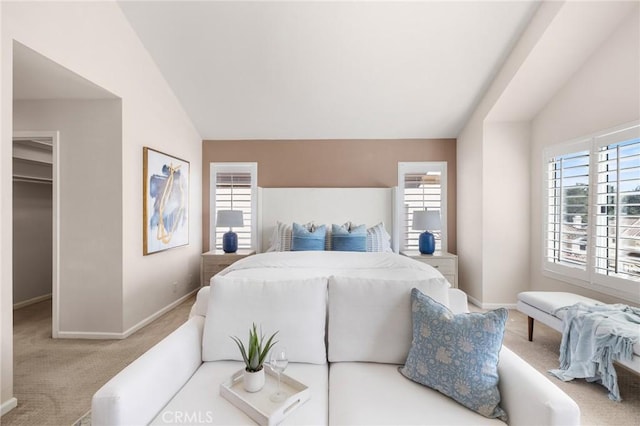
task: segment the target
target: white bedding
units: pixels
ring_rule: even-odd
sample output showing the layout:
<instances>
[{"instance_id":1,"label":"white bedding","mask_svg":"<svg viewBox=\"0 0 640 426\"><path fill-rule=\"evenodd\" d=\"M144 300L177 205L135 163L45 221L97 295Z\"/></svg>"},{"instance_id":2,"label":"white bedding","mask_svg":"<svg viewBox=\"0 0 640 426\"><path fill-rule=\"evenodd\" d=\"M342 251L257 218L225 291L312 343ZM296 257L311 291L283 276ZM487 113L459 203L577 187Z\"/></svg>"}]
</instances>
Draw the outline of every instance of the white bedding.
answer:
<instances>
[{"instance_id":1,"label":"white bedding","mask_svg":"<svg viewBox=\"0 0 640 426\"><path fill-rule=\"evenodd\" d=\"M442 281L449 287L448 282L435 268L407 257L393 253L373 252L300 251L302 252L271 252L258 254L241 259L219 273L219 275L241 278L253 278L265 280L280 279L298 279L337 276L392 280L413 280L422 279Z\"/></svg>"}]
</instances>

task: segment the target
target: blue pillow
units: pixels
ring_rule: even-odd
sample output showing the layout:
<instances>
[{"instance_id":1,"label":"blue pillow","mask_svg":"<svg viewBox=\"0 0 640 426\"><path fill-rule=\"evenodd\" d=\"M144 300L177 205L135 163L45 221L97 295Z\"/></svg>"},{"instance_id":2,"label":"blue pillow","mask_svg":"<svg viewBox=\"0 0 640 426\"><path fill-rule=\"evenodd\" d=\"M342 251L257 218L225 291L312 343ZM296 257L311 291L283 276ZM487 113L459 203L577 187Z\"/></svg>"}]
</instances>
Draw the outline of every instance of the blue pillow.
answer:
<instances>
[{"instance_id":1,"label":"blue pillow","mask_svg":"<svg viewBox=\"0 0 640 426\"><path fill-rule=\"evenodd\" d=\"M413 326L413 341L405 365L399 369L404 376L416 382L435 389L471 409L488 418L498 418L506 422L508 416L500 406L499 380L497 366L504 333L505 324L508 314L507 310L502 308L484 313L468 313L455 315L446 307L414 288L411 293Z\"/></svg>"},{"instance_id":2,"label":"blue pillow","mask_svg":"<svg viewBox=\"0 0 640 426\"><path fill-rule=\"evenodd\" d=\"M355 227L351 227L347 224L340 226L333 223L331 236L332 240L332 250L337 251L348 251L365 252L367 248L367 230L365 225L360 225Z\"/></svg>"},{"instance_id":3,"label":"blue pillow","mask_svg":"<svg viewBox=\"0 0 640 426\"><path fill-rule=\"evenodd\" d=\"M326 228L325 224L317 227L311 226L309 230L304 224L293 223L291 245L291 251L321 251L325 249Z\"/></svg>"}]
</instances>

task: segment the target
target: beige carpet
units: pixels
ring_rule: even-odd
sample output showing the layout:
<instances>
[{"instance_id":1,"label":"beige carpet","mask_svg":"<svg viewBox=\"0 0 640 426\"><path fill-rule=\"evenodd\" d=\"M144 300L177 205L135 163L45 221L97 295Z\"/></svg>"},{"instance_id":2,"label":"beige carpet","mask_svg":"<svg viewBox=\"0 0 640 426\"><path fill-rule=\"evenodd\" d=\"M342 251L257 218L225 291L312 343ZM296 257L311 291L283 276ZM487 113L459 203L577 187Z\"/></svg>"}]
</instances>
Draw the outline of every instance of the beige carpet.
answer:
<instances>
[{"instance_id":1,"label":"beige carpet","mask_svg":"<svg viewBox=\"0 0 640 426\"><path fill-rule=\"evenodd\" d=\"M18 407L0 419L3 425L52 425L69 426L82 417L90 408L92 394L111 377L186 320L194 299L190 299L175 309L125 340L115 341L56 340L50 339L51 327L50 302L44 302L16 311L14 315L15 392L19 402ZM564 383L548 375L548 377L574 399L582 410L582 425L636 425L640 423L640 377L619 367L619 384L624 401L620 403L609 401L605 387L580 380ZM558 366L558 349L561 338L560 334L541 324L536 324L533 343L528 342L526 336L526 317L516 311L510 311L504 343L545 375L547 370Z\"/></svg>"},{"instance_id":2,"label":"beige carpet","mask_svg":"<svg viewBox=\"0 0 640 426\"><path fill-rule=\"evenodd\" d=\"M92 395L115 374L187 320L189 311L195 299L190 298L170 312L164 315L143 329L124 340L51 339L51 301L46 301L14 311L14 391L19 405L0 419L4 426L18 425L35 426L47 425L70 426L90 409Z\"/></svg>"},{"instance_id":3,"label":"beige carpet","mask_svg":"<svg viewBox=\"0 0 640 426\"><path fill-rule=\"evenodd\" d=\"M545 373L550 369L559 368L559 348L561 340L561 334L543 324L536 322L534 326L534 333L533 342L527 342L527 323L526 316L515 310L510 310L504 341L504 345L510 348L538 370L544 373L552 382L558 386L577 402L580 407L582 415L582 425L588 426L613 425L640 425L640 377L622 367L615 367L618 374L618 383L623 401L619 404L608 399L606 388L596 383L588 383L584 380L578 379L568 382L563 382Z\"/></svg>"}]
</instances>

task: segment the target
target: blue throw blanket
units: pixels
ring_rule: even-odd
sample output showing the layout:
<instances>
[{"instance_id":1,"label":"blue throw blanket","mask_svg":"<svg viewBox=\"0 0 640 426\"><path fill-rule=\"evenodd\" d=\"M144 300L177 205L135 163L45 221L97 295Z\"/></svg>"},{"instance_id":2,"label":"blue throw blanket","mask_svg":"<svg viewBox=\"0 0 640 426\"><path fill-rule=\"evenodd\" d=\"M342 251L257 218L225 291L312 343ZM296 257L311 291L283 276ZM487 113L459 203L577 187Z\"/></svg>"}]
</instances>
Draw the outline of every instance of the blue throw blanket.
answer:
<instances>
[{"instance_id":1,"label":"blue throw blanket","mask_svg":"<svg viewBox=\"0 0 640 426\"><path fill-rule=\"evenodd\" d=\"M584 378L589 381L598 381L609 390L609 398L615 401L621 401L617 381L617 377L613 364L613 360L631 360L633 353L633 345L640 340L640 309L621 304L607 305L590 305L582 303L578 303L572 306L561 308L567 310L566 315L563 320L563 332L560 350L560 369L550 370L551 374L564 381L569 381L575 378Z\"/></svg>"}]
</instances>

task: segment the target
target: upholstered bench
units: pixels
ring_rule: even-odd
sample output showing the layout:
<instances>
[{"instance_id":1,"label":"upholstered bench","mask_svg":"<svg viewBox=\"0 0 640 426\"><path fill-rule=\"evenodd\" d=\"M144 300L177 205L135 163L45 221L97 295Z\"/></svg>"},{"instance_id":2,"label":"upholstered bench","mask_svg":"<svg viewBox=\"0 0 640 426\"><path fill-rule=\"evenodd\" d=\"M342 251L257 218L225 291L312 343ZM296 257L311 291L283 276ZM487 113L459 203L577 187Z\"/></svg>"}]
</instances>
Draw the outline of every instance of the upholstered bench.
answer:
<instances>
[{"instance_id":1,"label":"upholstered bench","mask_svg":"<svg viewBox=\"0 0 640 426\"><path fill-rule=\"evenodd\" d=\"M566 292L534 291L526 291L518 294L517 309L528 316L528 340L533 341L534 320L537 320L561 333L563 330L563 321L566 311L561 308L570 306L580 302L587 304L603 304L603 302L575 294ZM622 365L640 374L640 342L633 346L634 355L631 361L617 361Z\"/></svg>"}]
</instances>

